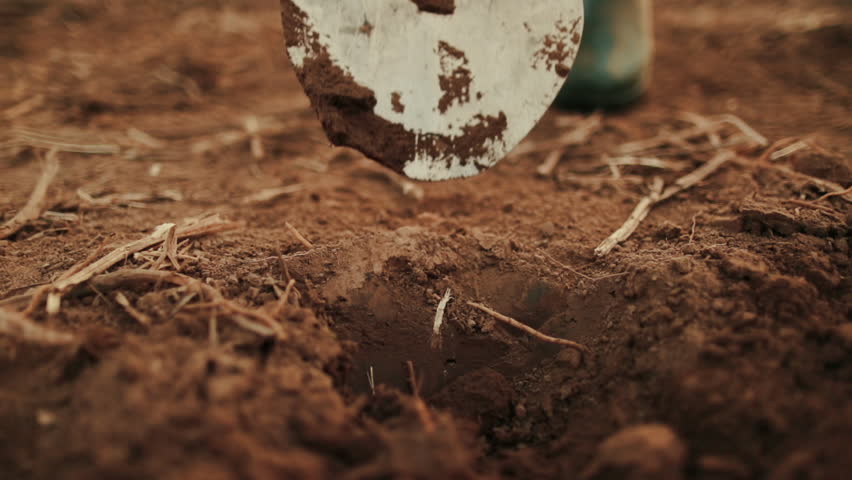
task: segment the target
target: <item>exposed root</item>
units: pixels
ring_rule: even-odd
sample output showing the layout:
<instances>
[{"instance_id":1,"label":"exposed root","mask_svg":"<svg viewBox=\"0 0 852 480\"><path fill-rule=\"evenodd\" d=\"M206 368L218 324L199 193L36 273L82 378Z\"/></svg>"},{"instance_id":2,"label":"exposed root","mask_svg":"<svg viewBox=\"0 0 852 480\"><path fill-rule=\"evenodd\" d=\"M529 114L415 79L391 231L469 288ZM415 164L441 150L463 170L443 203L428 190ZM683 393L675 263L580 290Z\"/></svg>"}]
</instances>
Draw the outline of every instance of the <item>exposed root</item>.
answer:
<instances>
[{"instance_id":1,"label":"exposed root","mask_svg":"<svg viewBox=\"0 0 852 480\"><path fill-rule=\"evenodd\" d=\"M293 226L289 222L285 222L285 226L304 247L310 250L314 248L314 245L308 240Z\"/></svg>"},{"instance_id":2,"label":"exposed root","mask_svg":"<svg viewBox=\"0 0 852 480\"><path fill-rule=\"evenodd\" d=\"M49 187L59 170L59 164L56 150L51 150L46 157L43 171L25 206L11 219L0 226L0 239L5 239L15 234L28 223L41 217L46 209L46 197Z\"/></svg>"},{"instance_id":3,"label":"exposed root","mask_svg":"<svg viewBox=\"0 0 852 480\"><path fill-rule=\"evenodd\" d=\"M698 126L671 133L660 135L647 139L622 144L617 150L622 155L632 155L669 145L677 146L696 138L718 133L726 125L731 125L739 130L748 143L758 147L764 147L768 145L769 141L741 119L733 115L726 114L707 118L705 122L701 122ZM720 146L727 148L744 142L731 136L727 142L723 142ZM713 145L712 149L719 149L717 145Z\"/></svg>"},{"instance_id":4,"label":"exposed root","mask_svg":"<svg viewBox=\"0 0 852 480\"><path fill-rule=\"evenodd\" d=\"M584 353L589 353L589 349L585 346L576 342L570 340L553 337L542 333L514 319L499 313L484 305L476 302L468 301L467 304L491 316L496 319L513 327L519 329L532 336L544 342L560 345L577 350Z\"/></svg>"}]
</instances>

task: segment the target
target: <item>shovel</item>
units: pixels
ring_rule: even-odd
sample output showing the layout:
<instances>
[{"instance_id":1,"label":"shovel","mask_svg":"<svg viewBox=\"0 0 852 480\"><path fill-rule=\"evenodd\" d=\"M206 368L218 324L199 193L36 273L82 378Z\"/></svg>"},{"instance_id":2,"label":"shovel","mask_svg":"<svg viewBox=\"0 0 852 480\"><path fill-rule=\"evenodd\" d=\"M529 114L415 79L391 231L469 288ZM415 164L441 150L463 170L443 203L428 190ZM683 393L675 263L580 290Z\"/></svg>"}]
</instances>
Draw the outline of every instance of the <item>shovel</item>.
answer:
<instances>
[{"instance_id":1,"label":"shovel","mask_svg":"<svg viewBox=\"0 0 852 480\"><path fill-rule=\"evenodd\" d=\"M435 181L473 176L496 164L528 134L551 104L568 75L579 47L583 24L583 1L577 0L282 0L282 15L288 56L332 144L351 147L411 179Z\"/></svg>"}]
</instances>

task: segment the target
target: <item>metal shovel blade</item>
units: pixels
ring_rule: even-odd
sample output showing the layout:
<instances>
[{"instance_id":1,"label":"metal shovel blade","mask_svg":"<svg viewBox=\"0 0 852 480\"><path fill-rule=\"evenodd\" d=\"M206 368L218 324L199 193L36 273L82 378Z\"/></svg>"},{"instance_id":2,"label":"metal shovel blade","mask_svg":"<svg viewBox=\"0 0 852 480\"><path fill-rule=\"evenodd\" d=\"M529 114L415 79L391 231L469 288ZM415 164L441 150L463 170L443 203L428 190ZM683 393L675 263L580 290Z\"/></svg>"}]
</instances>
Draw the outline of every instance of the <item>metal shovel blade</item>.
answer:
<instances>
[{"instance_id":1,"label":"metal shovel blade","mask_svg":"<svg viewBox=\"0 0 852 480\"><path fill-rule=\"evenodd\" d=\"M529 133L551 104L571 69L582 35L583 1L575 0L282 0L283 19L288 55L332 144L352 147L392 169L414 179L438 181L475 175L497 163Z\"/></svg>"}]
</instances>

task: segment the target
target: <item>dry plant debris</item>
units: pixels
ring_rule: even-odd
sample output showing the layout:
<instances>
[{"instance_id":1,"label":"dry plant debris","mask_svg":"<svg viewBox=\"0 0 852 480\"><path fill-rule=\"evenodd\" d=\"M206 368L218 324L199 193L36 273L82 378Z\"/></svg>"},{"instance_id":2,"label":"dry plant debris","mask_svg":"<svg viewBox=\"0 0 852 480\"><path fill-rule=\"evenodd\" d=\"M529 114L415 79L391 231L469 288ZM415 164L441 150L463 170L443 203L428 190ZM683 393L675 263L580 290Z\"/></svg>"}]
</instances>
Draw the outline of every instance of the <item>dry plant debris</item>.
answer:
<instances>
[{"instance_id":1,"label":"dry plant debris","mask_svg":"<svg viewBox=\"0 0 852 480\"><path fill-rule=\"evenodd\" d=\"M44 168L40 177L25 206L11 219L0 226L0 239L5 239L15 234L28 223L39 218L44 214L46 207L46 198L49 187L59 170L59 164L56 150L52 150L46 155Z\"/></svg>"},{"instance_id":2,"label":"dry plant debris","mask_svg":"<svg viewBox=\"0 0 852 480\"><path fill-rule=\"evenodd\" d=\"M47 312L53 315L59 311L62 296L67 293L70 289L87 281L96 275L104 272L116 264L136 253L154 246L166 241L173 224L165 224L156 228L153 233L145 237L115 249L103 257L94 260L88 259L72 267L51 284L42 287L29 306L27 312L34 311L46 294L47 300ZM239 228L242 224L223 220L217 215L213 215L190 220L177 229L174 234L177 239L190 238L228 231Z\"/></svg>"},{"instance_id":3,"label":"dry plant debris","mask_svg":"<svg viewBox=\"0 0 852 480\"><path fill-rule=\"evenodd\" d=\"M263 203L271 201L283 196L289 195L304 190L304 185L299 184L267 188L245 197L242 199L242 203L247 205L252 204Z\"/></svg>"},{"instance_id":4,"label":"dry plant debris","mask_svg":"<svg viewBox=\"0 0 852 480\"><path fill-rule=\"evenodd\" d=\"M653 206L697 184L719 169L722 165L736 157L734 153L724 149L712 159L691 173L679 178L671 185L663 189L663 183L661 179L657 178L652 186L651 193L641 199L625 223L617 230L600 244L595 250L595 255L604 256L611 252L616 246L630 237L650 212Z\"/></svg>"},{"instance_id":5,"label":"dry plant debris","mask_svg":"<svg viewBox=\"0 0 852 480\"><path fill-rule=\"evenodd\" d=\"M288 222L285 222L285 226L304 247L308 249L313 249L314 245L301 234L293 225Z\"/></svg>"},{"instance_id":6,"label":"dry plant debris","mask_svg":"<svg viewBox=\"0 0 852 480\"><path fill-rule=\"evenodd\" d=\"M585 346L579 343L570 340L553 337L542 333L510 317L504 315L480 303L468 301L467 304L489 315L495 319L522 331L540 340L545 342L564 346L587 354L590 350Z\"/></svg>"}]
</instances>

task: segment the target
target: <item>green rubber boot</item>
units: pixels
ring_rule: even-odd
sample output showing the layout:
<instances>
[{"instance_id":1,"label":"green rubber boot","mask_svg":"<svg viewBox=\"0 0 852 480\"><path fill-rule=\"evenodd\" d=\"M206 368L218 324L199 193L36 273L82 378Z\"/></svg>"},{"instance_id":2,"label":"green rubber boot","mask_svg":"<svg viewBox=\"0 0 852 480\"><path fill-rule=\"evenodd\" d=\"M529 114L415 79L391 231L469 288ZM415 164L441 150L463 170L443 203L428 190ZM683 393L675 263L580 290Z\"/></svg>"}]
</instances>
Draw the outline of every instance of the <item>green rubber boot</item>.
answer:
<instances>
[{"instance_id":1,"label":"green rubber boot","mask_svg":"<svg viewBox=\"0 0 852 480\"><path fill-rule=\"evenodd\" d=\"M650 79L653 48L653 31L651 13L651 0L585 0L585 24L582 42L572 70L554 105L560 108L579 108L590 109L623 107L635 101L646 91Z\"/></svg>"}]
</instances>

